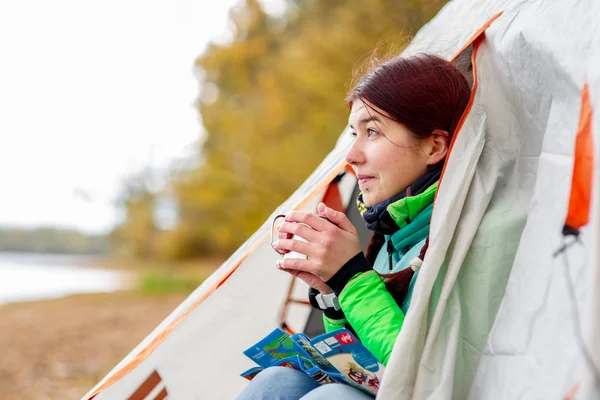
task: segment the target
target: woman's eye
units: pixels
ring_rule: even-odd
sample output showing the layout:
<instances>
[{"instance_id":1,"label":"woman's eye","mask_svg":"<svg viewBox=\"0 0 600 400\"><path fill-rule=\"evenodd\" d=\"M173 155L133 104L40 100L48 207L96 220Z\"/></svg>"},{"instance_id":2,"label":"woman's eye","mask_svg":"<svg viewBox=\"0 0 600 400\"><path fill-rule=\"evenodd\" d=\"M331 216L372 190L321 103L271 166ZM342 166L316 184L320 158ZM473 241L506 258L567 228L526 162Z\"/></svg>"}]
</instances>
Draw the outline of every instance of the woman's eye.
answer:
<instances>
[{"instance_id":1,"label":"woman's eye","mask_svg":"<svg viewBox=\"0 0 600 400\"><path fill-rule=\"evenodd\" d=\"M368 129L367 132L369 137L372 137L378 135L379 133L373 129Z\"/></svg>"},{"instance_id":2,"label":"woman's eye","mask_svg":"<svg viewBox=\"0 0 600 400\"><path fill-rule=\"evenodd\" d=\"M350 136L353 136L351 137L355 138L357 137L357 133L353 131L351 131L349 132Z\"/></svg>"}]
</instances>

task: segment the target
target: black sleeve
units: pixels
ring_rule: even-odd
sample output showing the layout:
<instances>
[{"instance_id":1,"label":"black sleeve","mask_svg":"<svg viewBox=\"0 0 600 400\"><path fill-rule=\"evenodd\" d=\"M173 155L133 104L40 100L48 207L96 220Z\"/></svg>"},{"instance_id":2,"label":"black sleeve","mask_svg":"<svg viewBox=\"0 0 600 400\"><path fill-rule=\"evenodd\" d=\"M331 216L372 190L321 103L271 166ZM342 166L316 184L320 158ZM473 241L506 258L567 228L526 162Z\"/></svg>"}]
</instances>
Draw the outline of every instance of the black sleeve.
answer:
<instances>
[{"instance_id":1,"label":"black sleeve","mask_svg":"<svg viewBox=\"0 0 600 400\"><path fill-rule=\"evenodd\" d=\"M357 254L345 264L342 267L337 273L325 283L339 296L345 286L357 273L370 271L372 269L365 257L362 251Z\"/></svg>"}]
</instances>

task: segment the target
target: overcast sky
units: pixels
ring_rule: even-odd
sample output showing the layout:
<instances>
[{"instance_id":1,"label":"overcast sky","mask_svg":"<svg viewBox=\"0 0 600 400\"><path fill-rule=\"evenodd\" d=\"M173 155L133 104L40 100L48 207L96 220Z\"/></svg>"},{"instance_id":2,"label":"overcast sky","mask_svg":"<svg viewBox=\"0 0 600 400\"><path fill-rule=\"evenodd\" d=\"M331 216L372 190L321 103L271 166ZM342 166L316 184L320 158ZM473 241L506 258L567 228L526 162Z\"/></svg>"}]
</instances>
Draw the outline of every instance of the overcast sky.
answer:
<instances>
[{"instance_id":1,"label":"overcast sky","mask_svg":"<svg viewBox=\"0 0 600 400\"><path fill-rule=\"evenodd\" d=\"M189 152L191 143L197 138L201 128L193 103L198 93L198 83L192 74L193 61L203 51L210 40L224 41L228 36L228 10L240 0L52 0L0 1L0 225L26 226L47 225L69 226L91 231L106 231L114 224L116 215L111 202L123 178L143 165L163 166ZM278 12L282 0L266 0L262 2L272 12ZM77 193L89 193L88 199Z\"/></svg>"}]
</instances>

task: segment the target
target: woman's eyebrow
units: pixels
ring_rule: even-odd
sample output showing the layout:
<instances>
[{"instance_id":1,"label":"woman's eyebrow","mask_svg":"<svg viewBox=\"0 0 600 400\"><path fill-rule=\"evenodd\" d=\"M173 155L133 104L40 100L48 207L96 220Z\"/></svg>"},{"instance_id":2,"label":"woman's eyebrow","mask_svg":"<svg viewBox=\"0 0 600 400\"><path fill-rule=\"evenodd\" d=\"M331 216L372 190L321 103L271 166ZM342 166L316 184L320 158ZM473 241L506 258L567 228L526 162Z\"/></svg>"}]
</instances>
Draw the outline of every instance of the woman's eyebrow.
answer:
<instances>
[{"instance_id":1,"label":"woman's eyebrow","mask_svg":"<svg viewBox=\"0 0 600 400\"><path fill-rule=\"evenodd\" d=\"M376 116L369 116L369 117L361 119L359 122L359 125L364 125L372 121L377 122L383 124L383 121L379 118ZM348 125L351 127L349 128L355 129L352 125Z\"/></svg>"}]
</instances>

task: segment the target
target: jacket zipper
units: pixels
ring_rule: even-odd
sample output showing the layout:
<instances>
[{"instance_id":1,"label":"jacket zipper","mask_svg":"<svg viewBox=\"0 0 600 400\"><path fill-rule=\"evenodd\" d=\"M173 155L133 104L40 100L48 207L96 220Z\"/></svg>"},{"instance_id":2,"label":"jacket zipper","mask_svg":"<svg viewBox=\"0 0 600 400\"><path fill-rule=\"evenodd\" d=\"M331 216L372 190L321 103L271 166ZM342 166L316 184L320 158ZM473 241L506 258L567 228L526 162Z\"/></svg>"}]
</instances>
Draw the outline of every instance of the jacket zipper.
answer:
<instances>
[{"instance_id":1,"label":"jacket zipper","mask_svg":"<svg viewBox=\"0 0 600 400\"><path fill-rule=\"evenodd\" d=\"M387 248L389 263L389 271L391 272L393 268L393 263L392 254L394 250L394 248L391 239L387 241Z\"/></svg>"}]
</instances>

